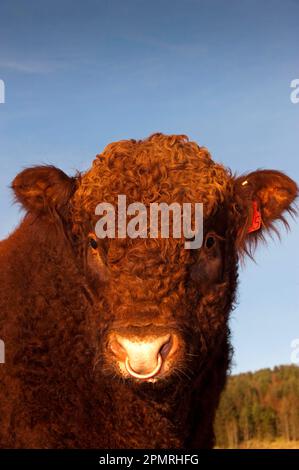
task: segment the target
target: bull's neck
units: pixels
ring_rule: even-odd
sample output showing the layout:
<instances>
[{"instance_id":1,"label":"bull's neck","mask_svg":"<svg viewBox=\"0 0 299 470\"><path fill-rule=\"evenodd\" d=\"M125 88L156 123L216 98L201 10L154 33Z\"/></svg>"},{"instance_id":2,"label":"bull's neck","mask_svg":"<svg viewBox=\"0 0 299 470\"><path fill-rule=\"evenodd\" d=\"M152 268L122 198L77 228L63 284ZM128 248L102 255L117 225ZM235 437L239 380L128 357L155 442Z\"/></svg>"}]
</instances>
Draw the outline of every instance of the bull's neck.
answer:
<instances>
[{"instance_id":1,"label":"bull's neck","mask_svg":"<svg viewBox=\"0 0 299 470\"><path fill-rule=\"evenodd\" d=\"M118 384L109 389L112 412L115 417L114 429L116 438L116 442L111 442L109 445L126 448L170 448L179 447L183 448L190 432L190 419L188 414L192 408L191 395L187 388L181 389L175 389L150 393L150 391L136 391L136 389L131 389L124 385Z\"/></svg>"}]
</instances>

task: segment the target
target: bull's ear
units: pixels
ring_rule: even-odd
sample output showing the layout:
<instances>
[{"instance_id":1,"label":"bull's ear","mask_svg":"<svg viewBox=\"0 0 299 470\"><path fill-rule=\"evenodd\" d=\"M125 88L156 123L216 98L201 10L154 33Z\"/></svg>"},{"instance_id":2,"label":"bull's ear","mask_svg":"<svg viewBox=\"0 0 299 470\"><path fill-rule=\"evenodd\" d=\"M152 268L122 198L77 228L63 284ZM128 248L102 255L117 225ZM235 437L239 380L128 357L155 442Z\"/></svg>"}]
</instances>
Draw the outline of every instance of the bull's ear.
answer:
<instances>
[{"instance_id":1,"label":"bull's ear","mask_svg":"<svg viewBox=\"0 0 299 470\"><path fill-rule=\"evenodd\" d=\"M274 230L279 235L278 231L274 224L275 221L280 220L288 227L288 223L283 215L288 212L293 214L296 212L293 203L298 194L298 186L293 180L281 172L273 170L259 170L240 177L236 178L234 182L234 208L238 213L238 225L237 240L238 248L247 252L251 253L251 247L256 245L259 239L264 237L264 234L268 231Z\"/></svg>"},{"instance_id":2,"label":"bull's ear","mask_svg":"<svg viewBox=\"0 0 299 470\"><path fill-rule=\"evenodd\" d=\"M76 178L69 177L61 170L53 166L35 166L37 167L27 168L18 174L12 183L12 188L15 194L16 200L22 204L26 210L30 212L41 213L56 210L60 213L67 204L75 188L76 182Z\"/></svg>"}]
</instances>

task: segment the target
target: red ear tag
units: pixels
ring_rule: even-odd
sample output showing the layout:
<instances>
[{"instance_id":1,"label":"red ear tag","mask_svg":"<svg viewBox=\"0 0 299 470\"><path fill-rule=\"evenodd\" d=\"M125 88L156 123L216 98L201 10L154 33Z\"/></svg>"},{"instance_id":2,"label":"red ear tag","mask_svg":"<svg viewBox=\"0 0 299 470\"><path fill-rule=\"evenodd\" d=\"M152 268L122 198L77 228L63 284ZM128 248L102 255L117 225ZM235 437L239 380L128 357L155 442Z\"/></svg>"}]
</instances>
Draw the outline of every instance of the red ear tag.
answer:
<instances>
[{"instance_id":1,"label":"red ear tag","mask_svg":"<svg viewBox=\"0 0 299 470\"><path fill-rule=\"evenodd\" d=\"M252 221L251 225L248 229L247 232L250 233L259 230L261 226L262 220L261 213L259 209L257 201L252 201L253 211Z\"/></svg>"}]
</instances>

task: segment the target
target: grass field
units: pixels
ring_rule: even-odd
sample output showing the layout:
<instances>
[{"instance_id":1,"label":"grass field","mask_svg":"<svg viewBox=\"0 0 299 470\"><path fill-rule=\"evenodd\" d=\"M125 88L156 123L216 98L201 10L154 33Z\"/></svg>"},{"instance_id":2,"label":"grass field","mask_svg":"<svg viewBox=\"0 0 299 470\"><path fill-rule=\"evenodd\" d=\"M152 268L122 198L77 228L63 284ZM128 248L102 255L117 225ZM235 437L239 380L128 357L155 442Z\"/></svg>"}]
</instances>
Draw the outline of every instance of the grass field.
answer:
<instances>
[{"instance_id":1,"label":"grass field","mask_svg":"<svg viewBox=\"0 0 299 470\"><path fill-rule=\"evenodd\" d=\"M246 449L299 449L299 441L288 441L280 439L276 439L278 440L268 441L264 441L252 440L242 444L239 448Z\"/></svg>"}]
</instances>

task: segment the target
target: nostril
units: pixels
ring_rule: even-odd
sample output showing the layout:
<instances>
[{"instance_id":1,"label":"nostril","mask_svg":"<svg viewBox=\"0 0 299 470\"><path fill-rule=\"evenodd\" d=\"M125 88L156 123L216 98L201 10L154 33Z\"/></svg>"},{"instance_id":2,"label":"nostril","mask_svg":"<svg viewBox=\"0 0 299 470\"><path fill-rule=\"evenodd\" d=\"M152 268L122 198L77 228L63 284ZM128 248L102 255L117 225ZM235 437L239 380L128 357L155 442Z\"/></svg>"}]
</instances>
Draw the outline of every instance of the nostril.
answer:
<instances>
[{"instance_id":1,"label":"nostril","mask_svg":"<svg viewBox=\"0 0 299 470\"><path fill-rule=\"evenodd\" d=\"M117 340L117 338L114 338L110 341L109 346L110 348L113 353L119 358L125 358L126 354L126 350L124 348Z\"/></svg>"},{"instance_id":2,"label":"nostril","mask_svg":"<svg viewBox=\"0 0 299 470\"><path fill-rule=\"evenodd\" d=\"M170 351L172 347L173 342L172 337L171 335L168 340L162 345L159 351L160 355L162 356L163 360L166 358Z\"/></svg>"}]
</instances>

